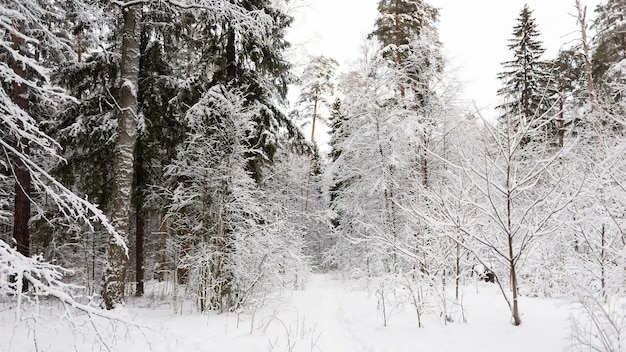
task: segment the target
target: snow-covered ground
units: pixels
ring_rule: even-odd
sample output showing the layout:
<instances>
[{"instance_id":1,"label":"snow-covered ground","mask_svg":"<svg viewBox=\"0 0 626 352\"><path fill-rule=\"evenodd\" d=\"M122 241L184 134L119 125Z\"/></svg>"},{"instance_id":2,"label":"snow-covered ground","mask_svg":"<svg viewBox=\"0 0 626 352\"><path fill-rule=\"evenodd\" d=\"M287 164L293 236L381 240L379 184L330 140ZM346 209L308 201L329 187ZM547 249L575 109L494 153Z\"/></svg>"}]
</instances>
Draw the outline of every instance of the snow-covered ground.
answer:
<instances>
[{"instance_id":1,"label":"snow-covered ground","mask_svg":"<svg viewBox=\"0 0 626 352\"><path fill-rule=\"evenodd\" d=\"M84 316L73 320L76 328L70 329L65 322L59 322L59 309L40 310L38 325L27 318L16 324L14 308L0 302L0 351L118 351L200 351L239 352L274 351L401 352L405 351L470 352L495 352L564 351L570 344L570 305L558 300L523 298L520 303L523 323L518 327L512 326L506 303L495 285L481 282L466 286L463 292L464 314L467 322L446 322L433 310L423 317L424 328L418 328L415 311L411 305L390 304L392 299L387 300L388 325L384 327L379 302L375 292L369 292L360 285L335 279L332 275L316 275L310 277L305 290L285 292L270 298L256 311L247 310L236 314L206 314L190 313L190 309L182 309L184 313L176 313L166 305L157 305L155 300L147 298L131 300L121 316L142 326L142 328L100 321L96 323L100 336L106 345L93 343L98 339L91 324ZM461 309L451 310L453 320L462 320Z\"/></svg>"}]
</instances>

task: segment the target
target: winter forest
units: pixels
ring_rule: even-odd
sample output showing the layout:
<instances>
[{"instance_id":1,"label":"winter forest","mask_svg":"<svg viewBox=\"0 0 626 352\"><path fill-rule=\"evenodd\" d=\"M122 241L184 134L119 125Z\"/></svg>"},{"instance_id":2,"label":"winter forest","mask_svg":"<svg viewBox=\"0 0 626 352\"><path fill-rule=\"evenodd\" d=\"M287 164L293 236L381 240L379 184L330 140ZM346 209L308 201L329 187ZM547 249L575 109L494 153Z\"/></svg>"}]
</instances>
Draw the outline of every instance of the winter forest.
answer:
<instances>
[{"instance_id":1,"label":"winter forest","mask_svg":"<svg viewBox=\"0 0 626 352\"><path fill-rule=\"evenodd\" d=\"M310 56L299 70L286 54L291 45L286 38L298 0L0 0L0 351L419 351L626 351L626 0L606 0L591 9L581 0L571 0L572 29L578 39L564 44L555 56L549 58L532 8L526 4L510 22L509 59L500 65L497 119L458 98L459 84L450 73L438 28L440 9L423 0L378 0L378 13L356 63L348 69L329 56ZM329 130L329 139L319 137L322 124ZM297 92L297 100L287 98L289 90Z\"/></svg>"}]
</instances>

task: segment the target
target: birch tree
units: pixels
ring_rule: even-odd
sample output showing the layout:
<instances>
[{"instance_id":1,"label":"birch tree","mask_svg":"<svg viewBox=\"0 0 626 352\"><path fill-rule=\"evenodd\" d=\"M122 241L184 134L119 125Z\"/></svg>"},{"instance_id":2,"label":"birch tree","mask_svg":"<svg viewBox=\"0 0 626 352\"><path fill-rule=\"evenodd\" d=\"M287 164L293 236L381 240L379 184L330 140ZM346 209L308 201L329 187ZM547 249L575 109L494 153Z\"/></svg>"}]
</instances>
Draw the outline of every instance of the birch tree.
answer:
<instances>
[{"instance_id":1,"label":"birch tree","mask_svg":"<svg viewBox=\"0 0 626 352\"><path fill-rule=\"evenodd\" d=\"M120 69L121 75L121 85L119 99L117 103L117 139L113 161L113 169L114 175L113 182L111 222L120 235L122 239L110 236L107 251L107 266L104 273L102 295L106 309L112 309L124 305L126 275L129 257L128 246L128 238L130 234L131 205L135 147L137 139L137 121L138 117L137 102L140 50L141 16L138 4L122 5L123 26Z\"/></svg>"}]
</instances>

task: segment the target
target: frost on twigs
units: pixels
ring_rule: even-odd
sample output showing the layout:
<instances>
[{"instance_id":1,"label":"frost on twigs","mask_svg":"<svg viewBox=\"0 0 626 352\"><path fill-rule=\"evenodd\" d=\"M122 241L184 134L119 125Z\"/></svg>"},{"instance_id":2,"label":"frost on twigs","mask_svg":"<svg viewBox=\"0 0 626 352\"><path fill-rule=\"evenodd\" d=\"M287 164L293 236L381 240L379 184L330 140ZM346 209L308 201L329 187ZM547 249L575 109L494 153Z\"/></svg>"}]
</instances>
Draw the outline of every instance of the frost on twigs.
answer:
<instances>
[{"instance_id":1,"label":"frost on twigs","mask_svg":"<svg viewBox=\"0 0 626 352\"><path fill-rule=\"evenodd\" d=\"M100 222L105 229L115 238L118 243L126 244L108 220L106 216L97 206L73 193L53 177L40 166L31 160L25 155L11 146L5 140L0 140L0 147L3 152L21 159L30 172L35 189L44 193L57 205L61 213L67 218L82 221L90 225L93 221ZM127 247L124 247L127 252Z\"/></svg>"},{"instance_id":2,"label":"frost on twigs","mask_svg":"<svg viewBox=\"0 0 626 352\"><path fill-rule=\"evenodd\" d=\"M622 298L615 297L611 298L601 297L596 294L589 294L588 293L580 296L572 311L571 320L572 333L571 340L571 351L592 351L615 352L625 351L626 345L626 301Z\"/></svg>"},{"instance_id":3,"label":"frost on twigs","mask_svg":"<svg viewBox=\"0 0 626 352\"><path fill-rule=\"evenodd\" d=\"M55 329L59 329L65 323L75 337L76 333L94 337L93 345L105 350L109 350L114 341L110 341L111 332L104 333L105 327L100 321L110 322L107 329L118 329L117 325L122 324L128 332L130 327L146 329L125 316L124 310L105 311L96 306L91 297L81 296L83 288L77 285L69 284L64 281L65 276L72 274L71 270L45 262L41 256L26 257L0 239L0 302L8 300L15 308L15 326L26 323L33 332L33 340L37 343L36 327L38 326L43 330L50 328L50 324L54 324ZM3 330L3 337L10 338L9 345L9 351L14 337L9 330L5 336ZM30 289L27 293L22 292L23 282L27 282ZM15 328L13 334L20 330ZM50 310L44 314L43 310Z\"/></svg>"}]
</instances>

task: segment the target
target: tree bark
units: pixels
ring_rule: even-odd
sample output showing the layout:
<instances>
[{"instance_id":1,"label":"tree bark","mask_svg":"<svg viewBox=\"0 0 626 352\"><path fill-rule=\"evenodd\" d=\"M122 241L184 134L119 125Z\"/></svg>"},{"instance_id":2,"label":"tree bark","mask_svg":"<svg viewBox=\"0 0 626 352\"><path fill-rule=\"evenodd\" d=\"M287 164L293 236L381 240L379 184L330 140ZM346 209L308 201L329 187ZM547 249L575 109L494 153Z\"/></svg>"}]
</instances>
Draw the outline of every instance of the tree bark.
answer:
<instances>
[{"instance_id":1,"label":"tree bark","mask_svg":"<svg viewBox=\"0 0 626 352\"><path fill-rule=\"evenodd\" d=\"M585 61L585 69L588 93L589 93L589 98L591 105L591 113L595 112L596 106L594 87L592 71L592 67L590 50L587 37L586 7L582 7L579 0L576 0L576 7L578 14L578 20L580 24L581 30L581 36L583 48L584 57ZM594 126L599 134L597 122L594 115Z\"/></svg>"},{"instance_id":2,"label":"tree bark","mask_svg":"<svg viewBox=\"0 0 626 352\"><path fill-rule=\"evenodd\" d=\"M31 181L31 176L27 166L19 156L13 157L13 167L15 178L14 212L13 215L13 228L12 235L16 242L18 252L26 257L30 257L30 237L28 225L31 210L30 205ZM23 111L28 114L29 112L29 105L28 90L27 86L14 82L12 100ZM20 153L24 155L28 155L28 140L16 137L14 148ZM24 41L16 35L12 35L12 47L22 55L27 55L23 47ZM22 78L26 78L26 73L21 62L17 60L13 60L12 68L15 73ZM23 21L17 21L16 24L20 32L24 32L24 25ZM24 292L28 290L28 282L24 280L22 288ZM18 123L20 128L24 127L20 120Z\"/></svg>"},{"instance_id":3,"label":"tree bark","mask_svg":"<svg viewBox=\"0 0 626 352\"><path fill-rule=\"evenodd\" d=\"M136 280L136 287L135 296L143 296L144 292L144 249L145 227L145 221L143 213L143 202L144 204L143 190L145 181L143 171L143 149L141 143L137 143L136 147L135 172L135 257L136 264L135 268Z\"/></svg>"},{"instance_id":4,"label":"tree bark","mask_svg":"<svg viewBox=\"0 0 626 352\"><path fill-rule=\"evenodd\" d=\"M144 295L144 291L144 252L145 224L145 220L142 214L142 208L141 204L138 204L136 210L136 252L135 250L136 258L136 290L135 295L139 297Z\"/></svg>"},{"instance_id":5,"label":"tree bark","mask_svg":"<svg viewBox=\"0 0 626 352\"><path fill-rule=\"evenodd\" d=\"M511 260L510 265L510 272L512 289L513 299L513 325L517 326L521 325L521 320L520 316L518 300L519 296L518 289L518 285L516 271L516 266L514 260Z\"/></svg>"},{"instance_id":6,"label":"tree bark","mask_svg":"<svg viewBox=\"0 0 626 352\"><path fill-rule=\"evenodd\" d=\"M231 27L228 31L227 36L226 56L227 62L226 66L227 80L229 82L234 81L237 77L236 55L235 38L235 31Z\"/></svg>"},{"instance_id":7,"label":"tree bark","mask_svg":"<svg viewBox=\"0 0 626 352\"><path fill-rule=\"evenodd\" d=\"M512 231L513 227L513 223L512 219L513 215L513 200L511 190L513 186L512 182L513 172L509 158L507 168L507 177L506 184L507 194L506 198L507 202L507 227L506 232L508 243L508 258L509 264L511 285L513 298L513 309L512 313L515 327L521 325L521 320L519 312L518 295L518 288L515 259L514 246L514 235ZM510 137L507 142L507 152L511 151Z\"/></svg>"},{"instance_id":8,"label":"tree bark","mask_svg":"<svg viewBox=\"0 0 626 352\"><path fill-rule=\"evenodd\" d=\"M558 144L561 149L564 147L564 135L565 131L564 118L564 98L565 97L561 96L559 102L559 109L558 130Z\"/></svg>"},{"instance_id":9,"label":"tree bark","mask_svg":"<svg viewBox=\"0 0 626 352\"><path fill-rule=\"evenodd\" d=\"M159 228L159 250L157 254L157 266L156 277L159 282L164 281L165 277L166 264L167 256L166 248L167 242L167 234L168 228L167 221L164 215L161 215L160 223Z\"/></svg>"},{"instance_id":10,"label":"tree bark","mask_svg":"<svg viewBox=\"0 0 626 352\"><path fill-rule=\"evenodd\" d=\"M107 265L105 269L102 292L105 308L111 309L124 304L125 282L129 258L128 253L128 241L130 230L131 208L134 165L134 151L137 139L137 93L139 69L141 24L139 7L135 5L123 8L123 33L121 67L121 85L117 116L117 142L113 162L114 175L113 186L111 223L118 232L120 238L110 235L107 251Z\"/></svg>"},{"instance_id":11,"label":"tree bark","mask_svg":"<svg viewBox=\"0 0 626 352\"><path fill-rule=\"evenodd\" d=\"M310 193L310 186L313 169L313 156L312 153L309 157L309 168L307 178L306 190L305 205L305 212L308 211L308 204ZM311 139L311 143L314 144L315 142L315 130L317 115L317 109L319 97L318 91L316 88L316 94L314 98L314 102L312 122Z\"/></svg>"},{"instance_id":12,"label":"tree bark","mask_svg":"<svg viewBox=\"0 0 626 352\"><path fill-rule=\"evenodd\" d=\"M420 171L422 178L422 185L425 187L429 186L428 185L428 163L426 147L426 137L422 136L421 140L420 151L420 161L419 159L420 165Z\"/></svg>"}]
</instances>

